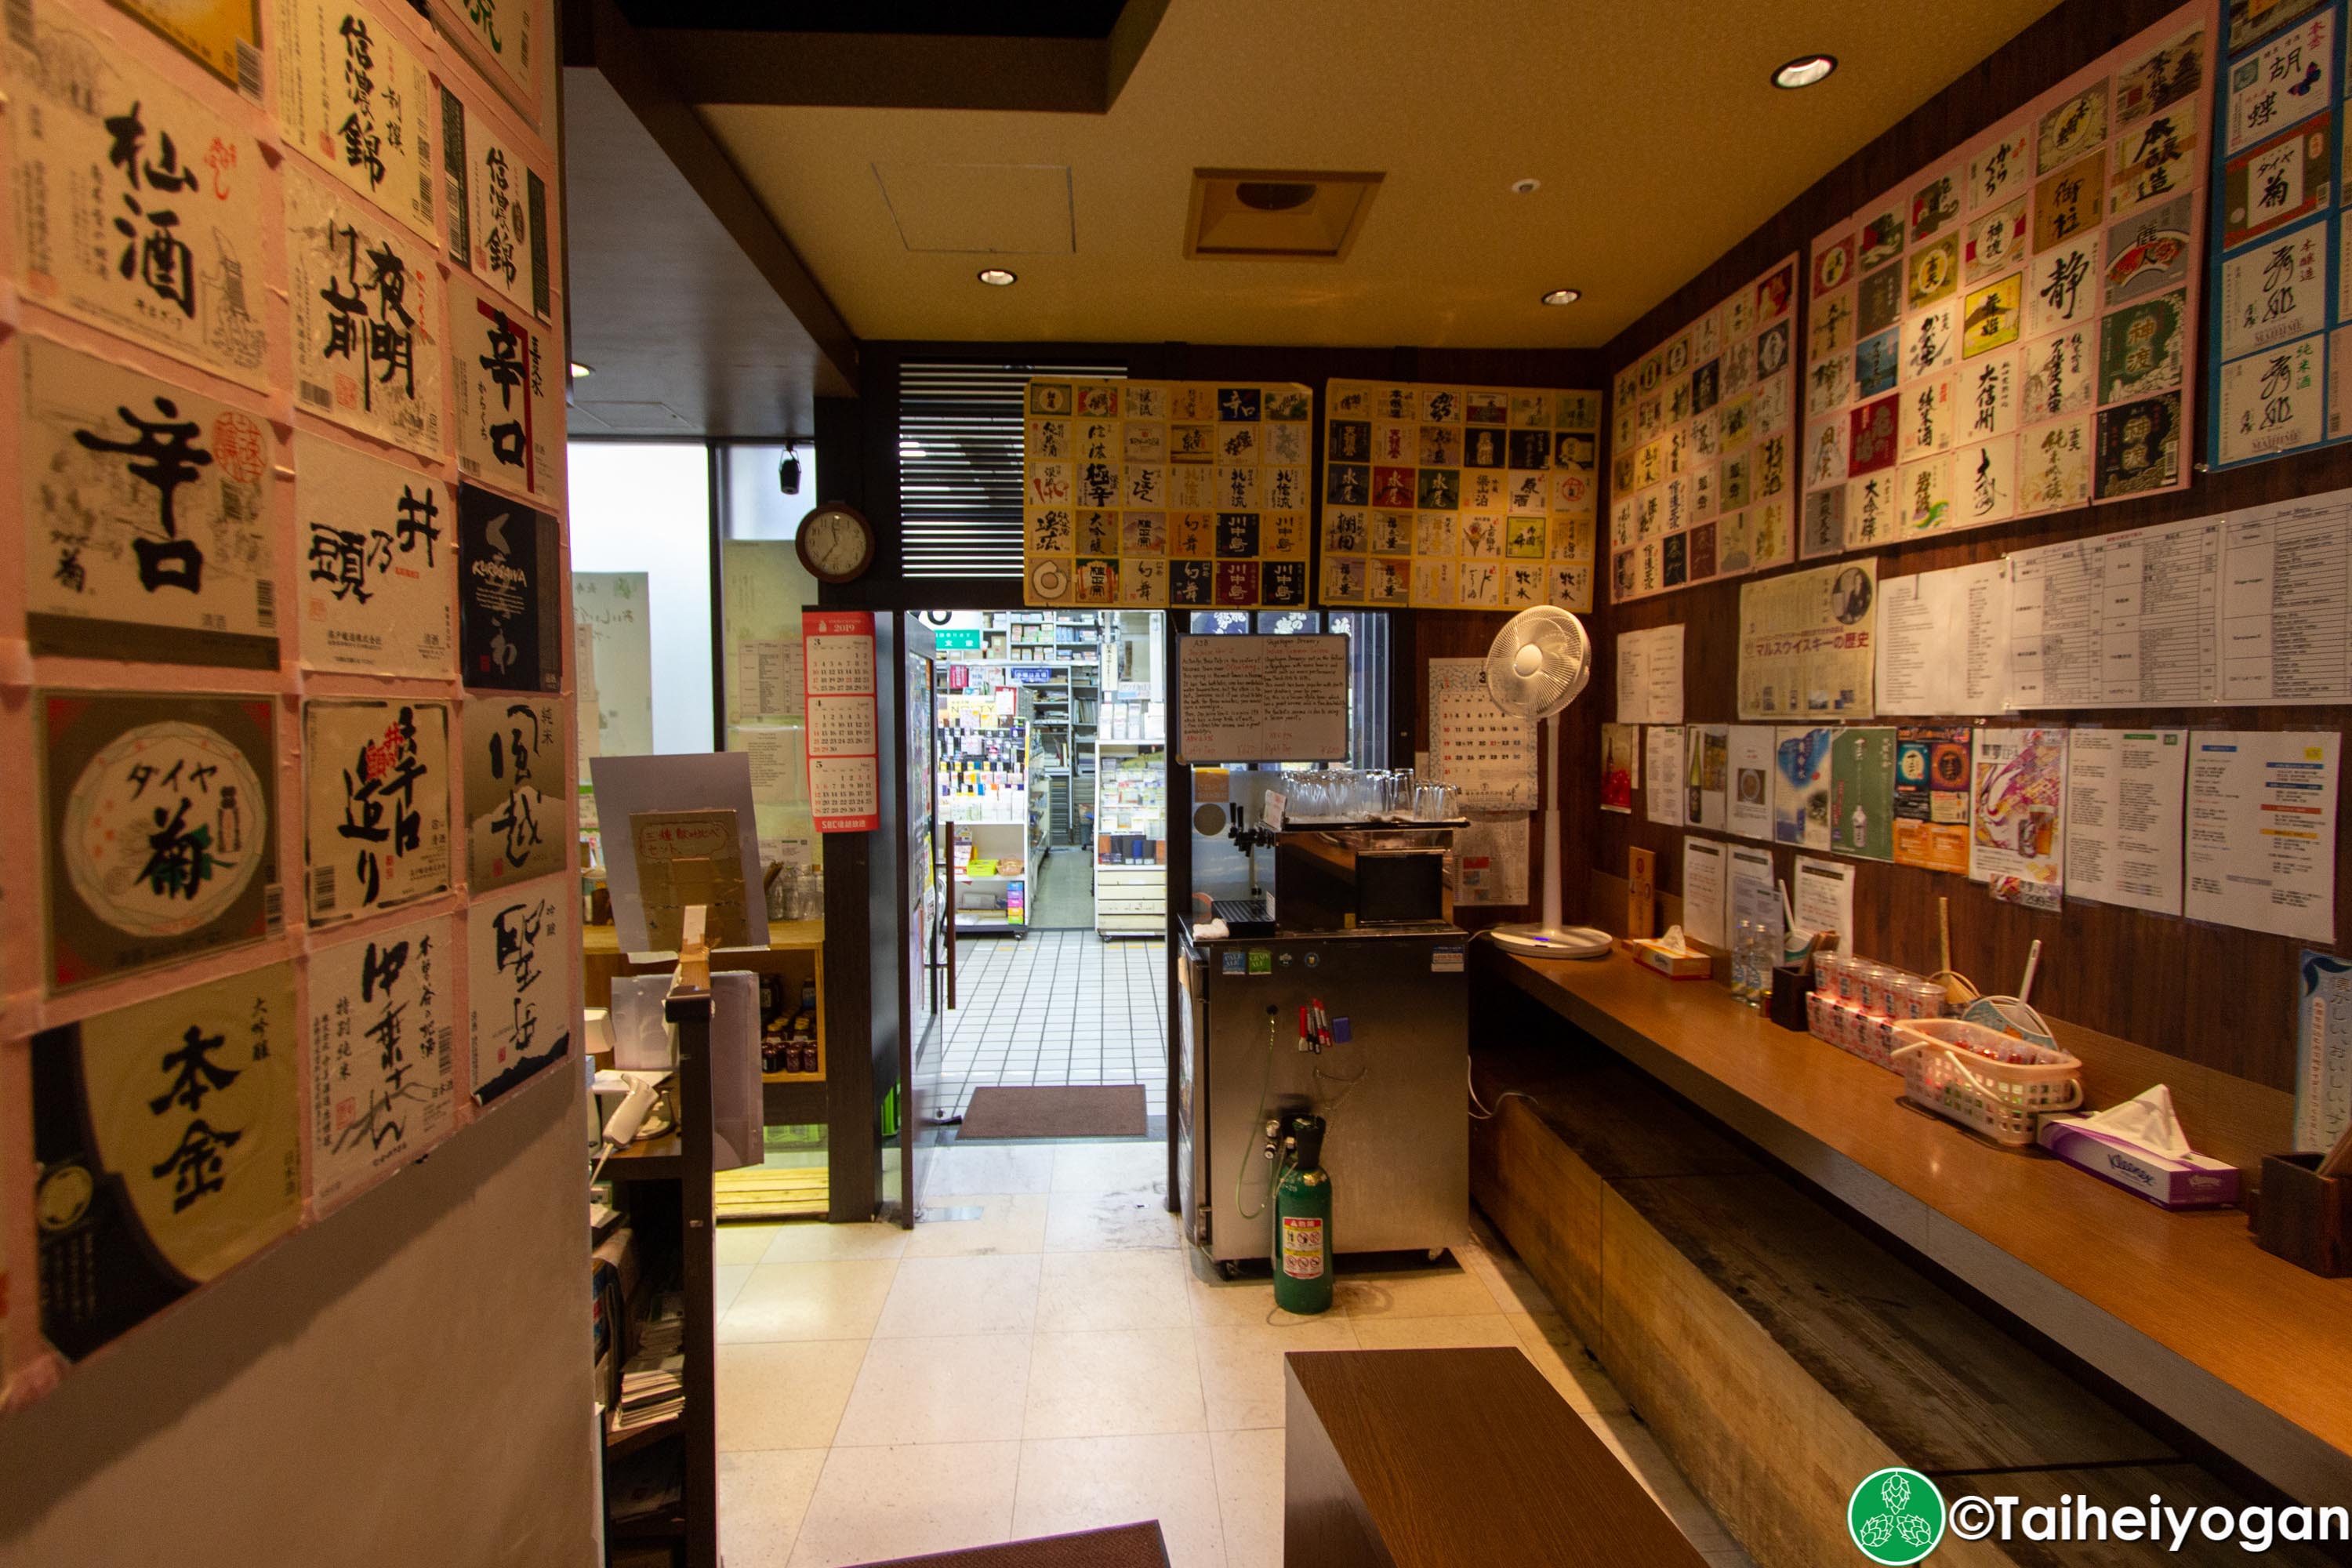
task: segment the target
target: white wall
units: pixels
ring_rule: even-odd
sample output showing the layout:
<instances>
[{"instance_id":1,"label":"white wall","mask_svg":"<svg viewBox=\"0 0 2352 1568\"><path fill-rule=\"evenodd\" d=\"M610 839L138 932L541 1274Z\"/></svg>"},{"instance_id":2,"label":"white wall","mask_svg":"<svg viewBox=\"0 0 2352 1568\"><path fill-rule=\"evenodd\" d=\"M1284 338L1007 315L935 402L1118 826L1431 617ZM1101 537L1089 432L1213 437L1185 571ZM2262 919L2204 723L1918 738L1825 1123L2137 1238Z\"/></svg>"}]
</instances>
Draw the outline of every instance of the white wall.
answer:
<instances>
[{"instance_id":1,"label":"white wall","mask_svg":"<svg viewBox=\"0 0 2352 1568\"><path fill-rule=\"evenodd\" d=\"M582 1077L567 1069L518 1092L509 1103L320 1225L303 1231L70 1373L54 1394L0 1423L0 1563L9 1568L272 1568L278 1566L588 1568L595 1561ZM30 1278L12 1304L29 1317Z\"/></svg>"}]
</instances>

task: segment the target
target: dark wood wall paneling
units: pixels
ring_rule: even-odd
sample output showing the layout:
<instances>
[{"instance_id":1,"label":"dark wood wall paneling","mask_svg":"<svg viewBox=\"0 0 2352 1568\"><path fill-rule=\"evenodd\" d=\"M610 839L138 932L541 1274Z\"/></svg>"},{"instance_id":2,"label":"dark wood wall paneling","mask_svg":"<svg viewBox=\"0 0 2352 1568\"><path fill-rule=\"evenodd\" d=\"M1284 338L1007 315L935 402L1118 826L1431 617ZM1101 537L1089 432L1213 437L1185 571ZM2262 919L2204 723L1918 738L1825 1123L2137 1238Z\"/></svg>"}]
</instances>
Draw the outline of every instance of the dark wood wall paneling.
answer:
<instances>
[{"instance_id":1,"label":"dark wood wall paneling","mask_svg":"<svg viewBox=\"0 0 2352 1568\"><path fill-rule=\"evenodd\" d=\"M1989 991L2013 991L2033 939L2046 942L2033 1000L2048 1013L2278 1089L2292 1087L2296 941L2071 900L2054 915L1998 903L1963 877L1857 861L1855 952L1925 973L1937 967L1936 897L1951 899L1955 965ZM2163 0L2069 0L1804 194L1602 350L1612 376L1788 252L1804 253L1811 239L2174 8ZM2352 448L2336 447L2195 479L2189 489L1883 550L1876 554L1881 579L1977 562L2066 539L2191 518L2352 486ZM1733 581L1608 608L1600 616L1601 665L1566 738L1571 781L1590 788L1600 774L1598 724L1613 706L1613 636L1680 621L1685 626L1686 722L1735 722L1738 584ZM2345 731L2352 710L2342 707L2042 711L2032 721L2086 728L2165 724L2210 729ZM1631 846L1656 852L1660 890L1681 890L1681 829L1646 824L1638 803L1633 817L1580 809L1591 872L1622 879ZM2352 893L2352 838L2339 832L2336 852L2338 897ZM2189 371L2199 381L2196 460L2204 461L2202 332ZM1569 837L1569 879L1579 880L1580 838ZM1784 877L1794 856L1784 847L1775 852Z\"/></svg>"}]
</instances>

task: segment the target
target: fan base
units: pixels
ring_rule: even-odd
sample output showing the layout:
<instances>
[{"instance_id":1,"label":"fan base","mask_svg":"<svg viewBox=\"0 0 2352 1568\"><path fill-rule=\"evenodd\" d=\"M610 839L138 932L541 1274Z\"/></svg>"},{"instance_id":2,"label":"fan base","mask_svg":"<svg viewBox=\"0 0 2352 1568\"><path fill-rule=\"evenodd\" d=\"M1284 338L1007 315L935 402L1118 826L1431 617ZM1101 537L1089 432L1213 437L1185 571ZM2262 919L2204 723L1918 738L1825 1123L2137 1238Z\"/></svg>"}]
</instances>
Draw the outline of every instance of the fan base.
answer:
<instances>
[{"instance_id":1,"label":"fan base","mask_svg":"<svg viewBox=\"0 0 2352 1568\"><path fill-rule=\"evenodd\" d=\"M1486 934L1510 952L1553 958L1598 958L1607 956L1613 947L1613 940L1608 933L1591 927L1551 926L1528 921L1488 928Z\"/></svg>"}]
</instances>

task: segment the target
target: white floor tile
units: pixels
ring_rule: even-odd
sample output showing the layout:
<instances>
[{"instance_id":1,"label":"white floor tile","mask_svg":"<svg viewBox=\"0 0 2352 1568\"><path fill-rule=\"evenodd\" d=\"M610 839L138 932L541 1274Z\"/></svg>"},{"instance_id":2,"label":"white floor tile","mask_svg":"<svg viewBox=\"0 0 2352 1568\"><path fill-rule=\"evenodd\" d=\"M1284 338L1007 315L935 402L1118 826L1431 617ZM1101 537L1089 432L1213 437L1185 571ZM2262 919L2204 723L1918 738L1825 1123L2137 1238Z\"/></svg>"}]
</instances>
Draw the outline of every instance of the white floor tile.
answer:
<instances>
[{"instance_id":1,"label":"white floor tile","mask_svg":"<svg viewBox=\"0 0 2352 1568\"><path fill-rule=\"evenodd\" d=\"M1352 1322L1335 1315L1281 1327L1196 1327L1193 1333L1209 1425L1213 1431L1284 1426L1286 1399L1282 1355L1292 1351L1352 1350L1360 1347Z\"/></svg>"},{"instance_id":2,"label":"white floor tile","mask_svg":"<svg viewBox=\"0 0 2352 1568\"><path fill-rule=\"evenodd\" d=\"M1165 1196L1154 1189L1097 1193L1060 1193L1053 1194L1048 1213L1045 1244L1048 1252L1080 1252L1137 1247L1173 1247L1178 1245L1181 1228L1178 1216L1167 1211Z\"/></svg>"},{"instance_id":3,"label":"white floor tile","mask_svg":"<svg viewBox=\"0 0 2352 1568\"><path fill-rule=\"evenodd\" d=\"M720 1343L824 1340L863 1339L872 1332L890 1288L898 1262L887 1258L759 1265L716 1325Z\"/></svg>"},{"instance_id":4,"label":"white floor tile","mask_svg":"<svg viewBox=\"0 0 2352 1568\"><path fill-rule=\"evenodd\" d=\"M1188 1434L1056 1439L1024 1443L1013 1531L1018 1540L1156 1520L1174 1568L1223 1568L1226 1562L1216 1478L1209 1436L1196 1432Z\"/></svg>"},{"instance_id":5,"label":"white floor tile","mask_svg":"<svg viewBox=\"0 0 2352 1568\"><path fill-rule=\"evenodd\" d=\"M773 1344L719 1344L716 1358L718 1447L723 1451L743 1449L824 1448L832 1443L867 1348L859 1340Z\"/></svg>"},{"instance_id":6,"label":"white floor tile","mask_svg":"<svg viewBox=\"0 0 2352 1568\"><path fill-rule=\"evenodd\" d=\"M1021 1447L1017 1442L859 1448L835 1448L825 1462L790 1561L792 1568L831 1568L992 1543L1010 1538Z\"/></svg>"},{"instance_id":7,"label":"white floor tile","mask_svg":"<svg viewBox=\"0 0 2352 1568\"><path fill-rule=\"evenodd\" d=\"M1335 1292L1335 1308L1351 1318L1480 1315L1496 1312L1496 1300L1476 1276L1454 1266L1339 1277Z\"/></svg>"},{"instance_id":8,"label":"white floor tile","mask_svg":"<svg viewBox=\"0 0 2352 1568\"><path fill-rule=\"evenodd\" d=\"M715 1263L725 1265L746 1265L759 1263L782 1226L769 1225L719 1225L712 1240Z\"/></svg>"},{"instance_id":9,"label":"white floor tile","mask_svg":"<svg viewBox=\"0 0 2352 1568\"><path fill-rule=\"evenodd\" d=\"M785 1568L827 1456L823 1448L800 1449L722 1452L718 1458L720 1550L729 1568Z\"/></svg>"},{"instance_id":10,"label":"white floor tile","mask_svg":"<svg viewBox=\"0 0 2352 1568\"><path fill-rule=\"evenodd\" d=\"M1139 1249L1048 1255L1044 1258L1036 1305L1036 1328L1040 1332L1134 1329L1189 1329L1192 1320L1186 1289L1184 1261L1175 1249Z\"/></svg>"},{"instance_id":11,"label":"white floor tile","mask_svg":"<svg viewBox=\"0 0 2352 1568\"><path fill-rule=\"evenodd\" d=\"M906 1258L918 1258L1043 1252L1050 1197L1045 1193L1009 1194L965 1194L925 1198L927 1217L971 1208L982 1211L975 1218L919 1217L909 1237Z\"/></svg>"},{"instance_id":12,"label":"white floor tile","mask_svg":"<svg viewBox=\"0 0 2352 1568\"><path fill-rule=\"evenodd\" d=\"M908 1233L896 1226L883 1223L840 1224L809 1221L779 1226L760 1261L768 1264L898 1258L906 1249Z\"/></svg>"},{"instance_id":13,"label":"white floor tile","mask_svg":"<svg viewBox=\"0 0 2352 1568\"><path fill-rule=\"evenodd\" d=\"M1024 1434L1028 1438L1139 1435L1206 1430L1201 1379L1190 1331L1169 1329L1035 1334Z\"/></svg>"},{"instance_id":14,"label":"white floor tile","mask_svg":"<svg viewBox=\"0 0 2352 1568\"><path fill-rule=\"evenodd\" d=\"M957 1143L933 1155L926 1190L932 1195L945 1197L963 1194L1049 1193L1055 1152L1051 1147L1025 1144L999 1144L984 1142L977 1143Z\"/></svg>"},{"instance_id":15,"label":"white floor tile","mask_svg":"<svg viewBox=\"0 0 2352 1568\"><path fill-rule=\"evenodd\" d=\"M1030 1337L1026 1333L928 1339L877 1340L872 1342L841 1419L835 1443L839 1447L1003 1440L1020 1436L1031 1372Z\"/></svg>"},{"instance_id":16,"label":"white floor tile","mask_svg":"<svg viewBox=\"0 0 2352 1568\"><path fill-rule=\"evenodd\" d=\"M1035 1255L1014 1254L908 1258L899 1261L896 1278L874 1331L877 1338L979 1334L1029 1333L1035 1326L1041 1259Z\"/></svg>"},{"instance_id":17,"label":"white floor tile","mask_svg":"<svg viewBox=\"0 0 2352 1568\"><path fill-rule=\"evenodd\" d=\"M1283 1559L1283 1509L1285 1491L1285 1433L1280 1427L1212 1432L1211 1442L1228 1568L1280 1568Z\"/></svg>"},{"instance_id":18,"label":"white floor tile","mask_svg":"<svg viewBox=\"0 0 2352 1568\"><path fill-rule=\"evenodd\" d=\"M1498 1312L1486 1314L1436 1317L1369 1317L1352 1321L1360 1346L1366 1350L1447 1349L1480 1347L1520 1348L1520 1339L1509 1321Z\"/></svg>"}]
</instances>

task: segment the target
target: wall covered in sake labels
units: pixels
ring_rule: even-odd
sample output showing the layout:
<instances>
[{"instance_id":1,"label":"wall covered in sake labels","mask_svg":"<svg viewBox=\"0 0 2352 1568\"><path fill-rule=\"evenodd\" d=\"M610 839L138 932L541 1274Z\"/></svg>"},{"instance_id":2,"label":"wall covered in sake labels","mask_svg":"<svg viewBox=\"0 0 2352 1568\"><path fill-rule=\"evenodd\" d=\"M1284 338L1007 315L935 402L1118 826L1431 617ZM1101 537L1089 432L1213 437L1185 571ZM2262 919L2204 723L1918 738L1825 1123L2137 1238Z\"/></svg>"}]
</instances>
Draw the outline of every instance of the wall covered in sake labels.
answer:
<instances>
[{"instance_id":1,"label":"wall covered in sake labels","mask_svg":"<svg viewBox=\"0 0 2352 1568\"><path fill-rule=\"evenodd\" d=\"M550 13L544 0L416 9L372 0L269 0L190 7L143 0L16 0L0 39L0 154L9 165L0 292L0 1463L25 1480L0 1511L0 1559L133 1561L166 1518L187 1562L267 1561L289 1539L397 1541L412 1559L457 1561L486 1528L540 1561L581 1554L591 1488L580 1394L576 930L562 510L562 359ZM512 1462L482 1467L452 1437L496 1416Z\"/></svg>"}]
</instances>

